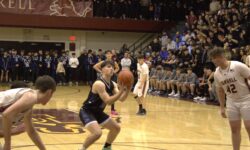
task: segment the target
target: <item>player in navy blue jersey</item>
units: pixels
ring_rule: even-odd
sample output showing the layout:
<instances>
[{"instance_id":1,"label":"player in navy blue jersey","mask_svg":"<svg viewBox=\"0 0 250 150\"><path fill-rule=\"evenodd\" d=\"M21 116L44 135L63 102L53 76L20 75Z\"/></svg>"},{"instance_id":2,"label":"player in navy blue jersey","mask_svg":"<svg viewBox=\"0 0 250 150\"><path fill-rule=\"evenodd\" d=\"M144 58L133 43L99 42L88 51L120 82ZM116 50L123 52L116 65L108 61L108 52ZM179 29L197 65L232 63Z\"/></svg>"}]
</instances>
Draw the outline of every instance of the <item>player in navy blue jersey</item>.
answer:
<instances>
[{"instance_id":1,"label":"player in navy blue jersey","mask_svg":"<svg viewBox=\"0 0 250 150\"><path fill-rule=\"evenodd\" d=\"M102 150L111 150L111 145L119 133L120 132L120 128L119 124L111 119L104 111L105 107L108 103L110 105L118 100L123 101L127 98L129 91L125 86L119 84L119 91L117 85L114 81L110 80L114 73L114 63L111 61L104 61L101 65L101 76L96 80L92 86L87 99L83 104L79 114L81 120L90 134L86 139L81 149L81 150L85 150L97 140L101 137L102 133L101 129L99 125L100 125L109 130L109 134L108 134L106 142Z\"/></svg>"}]
</instances>

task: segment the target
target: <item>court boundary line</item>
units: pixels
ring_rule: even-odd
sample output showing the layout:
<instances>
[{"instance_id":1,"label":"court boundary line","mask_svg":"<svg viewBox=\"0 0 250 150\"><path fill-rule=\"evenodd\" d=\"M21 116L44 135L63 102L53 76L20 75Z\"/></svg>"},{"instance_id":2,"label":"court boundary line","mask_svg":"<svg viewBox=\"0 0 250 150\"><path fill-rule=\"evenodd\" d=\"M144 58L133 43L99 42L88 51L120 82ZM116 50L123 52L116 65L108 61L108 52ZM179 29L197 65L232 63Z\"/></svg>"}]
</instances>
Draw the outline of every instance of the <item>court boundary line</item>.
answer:
<instances>
[{"instance_id":1,"label":"court boundary line","mask_svg":"<svg viewBox=\"0 0 250 150\"><path fill-rule=\"evenodd\" d=\"M130 145L133 144L153 144L170 145L174 145L172 144L181 145L191 145L214 146L224 146L229 147L233 146L231 144L215 143L194 143L182 142L178 143L172 142L116 142L112 144L116 146L120 146L124 147L125 146L139 148L144 148L158 150L166 150L168 149L158 148L150 146L149 147L140 145ZM48 146L65 145L80 145L83 143L59 143L57 144L44 144ZM18 146L13 146L13 149L16 149L26 147L35 147L35 145L20 145ZM246 145L244 144L240 146L243 147L250 147L250 145ZM94 143L97 145L103 145L103 143Z\"/></svg>"}]
</instances>

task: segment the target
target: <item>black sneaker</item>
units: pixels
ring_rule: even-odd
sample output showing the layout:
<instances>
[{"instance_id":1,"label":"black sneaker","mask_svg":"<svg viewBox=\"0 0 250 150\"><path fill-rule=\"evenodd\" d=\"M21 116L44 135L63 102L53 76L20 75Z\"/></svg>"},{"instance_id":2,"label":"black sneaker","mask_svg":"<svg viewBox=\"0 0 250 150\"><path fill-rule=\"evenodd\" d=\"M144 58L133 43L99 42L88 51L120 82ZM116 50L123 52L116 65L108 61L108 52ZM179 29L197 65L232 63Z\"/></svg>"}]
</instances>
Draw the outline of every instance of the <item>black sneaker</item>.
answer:
<instances>
[{"instance_id":1,"label":"black sneaker","mask_svg":"<svg viewBox=\"0 0 250 150\"><path fill-rule=\"evenodd\" d=\"M146 115L146 110L145 112L143 108L142 110L140 110L135 114L139 115L143 116L141 115Z\"/></svg>"},{"instance_id":2,"label":"black sneaker","mask_svg":"<svg viewBox=\"0 0 250 150\"><path fill-rule=\"evenodd\" d=\"M139 115L142 111L141 112L140 108L136 114Z\"/></svg>"}]
</instances>

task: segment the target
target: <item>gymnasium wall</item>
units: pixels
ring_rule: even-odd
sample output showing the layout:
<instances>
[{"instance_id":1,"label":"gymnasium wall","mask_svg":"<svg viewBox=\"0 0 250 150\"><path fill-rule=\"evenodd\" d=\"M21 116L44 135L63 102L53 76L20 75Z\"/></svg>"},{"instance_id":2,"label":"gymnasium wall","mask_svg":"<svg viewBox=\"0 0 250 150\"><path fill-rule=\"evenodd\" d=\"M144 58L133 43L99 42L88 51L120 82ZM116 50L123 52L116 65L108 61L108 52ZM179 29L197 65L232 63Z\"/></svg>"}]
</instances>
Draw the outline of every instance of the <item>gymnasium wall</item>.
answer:
<instances>
[{"instance_id":1,"label":"gymnasium wall","mask_svg":"<svg viewBox=\"0 0 250 150\"><path fill-rule=\"evenodd\" d=\"M45 29L31 28L16 28L0 27L0 41L19 41L23 42L24 41L47 42L61 42L65 43L65 50L69 49L69 42L70 44L69 36L74 35L72 36L76 36L76 42L75 40L76 48L76 53L79 54L80 50L87 49L91 49L96 50L100 48L104 50L108 49L112 49L114 48L119 50L125 42L128 45L132 44L135 41L145 34L145 33L123 32L92 31L76 30Z\"/></svg>"}]
</instances>

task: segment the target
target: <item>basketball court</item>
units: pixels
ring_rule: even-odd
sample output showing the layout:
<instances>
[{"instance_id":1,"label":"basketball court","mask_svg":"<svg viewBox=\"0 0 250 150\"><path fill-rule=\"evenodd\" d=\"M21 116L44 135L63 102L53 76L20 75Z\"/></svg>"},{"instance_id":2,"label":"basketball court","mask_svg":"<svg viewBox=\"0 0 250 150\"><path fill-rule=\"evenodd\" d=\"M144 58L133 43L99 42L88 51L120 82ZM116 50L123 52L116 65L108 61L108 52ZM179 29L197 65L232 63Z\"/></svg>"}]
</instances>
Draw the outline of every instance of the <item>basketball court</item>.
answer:
<instances>
[{"instance_id":1,"label":"basketball court","mask_svg":"<svg viewBox=\"0 0 250 150\"><path fill-rule=\"evenodd\" d=\"M219 114L218 110L218 106L199 104L187 101L148 95L147 100L148 115L144 116L139 116L135 115L138 108L137 104L131 94L125 103L116 102L116 107L120 114L120 118L113 118L119 121L122 129L113 145L113 150L231 150L232 148L231 144L230 129L227 120L222 118ZM78 113L79 109L86 98L90 87L84 86L80 86L78 87L58 87L58 88L51 101L45 106L35 106L33 121L38 131L48 150L78 150L82 144L88 133L86 131L79 120ZM12 137L12 150L37 150L37 148L25 133ZM100 150L104 144L107 134L107 130L103 130L103 136L88 150ZM250 143L245 129L242 129L242 143L241 150L250 150ZM110 108L108 105L106 112L110 113ZM8 88L6 87L1 87L1 90ZM3 139L1 139L1 143L3 143Z\"/></svg>"}]
</instances>

